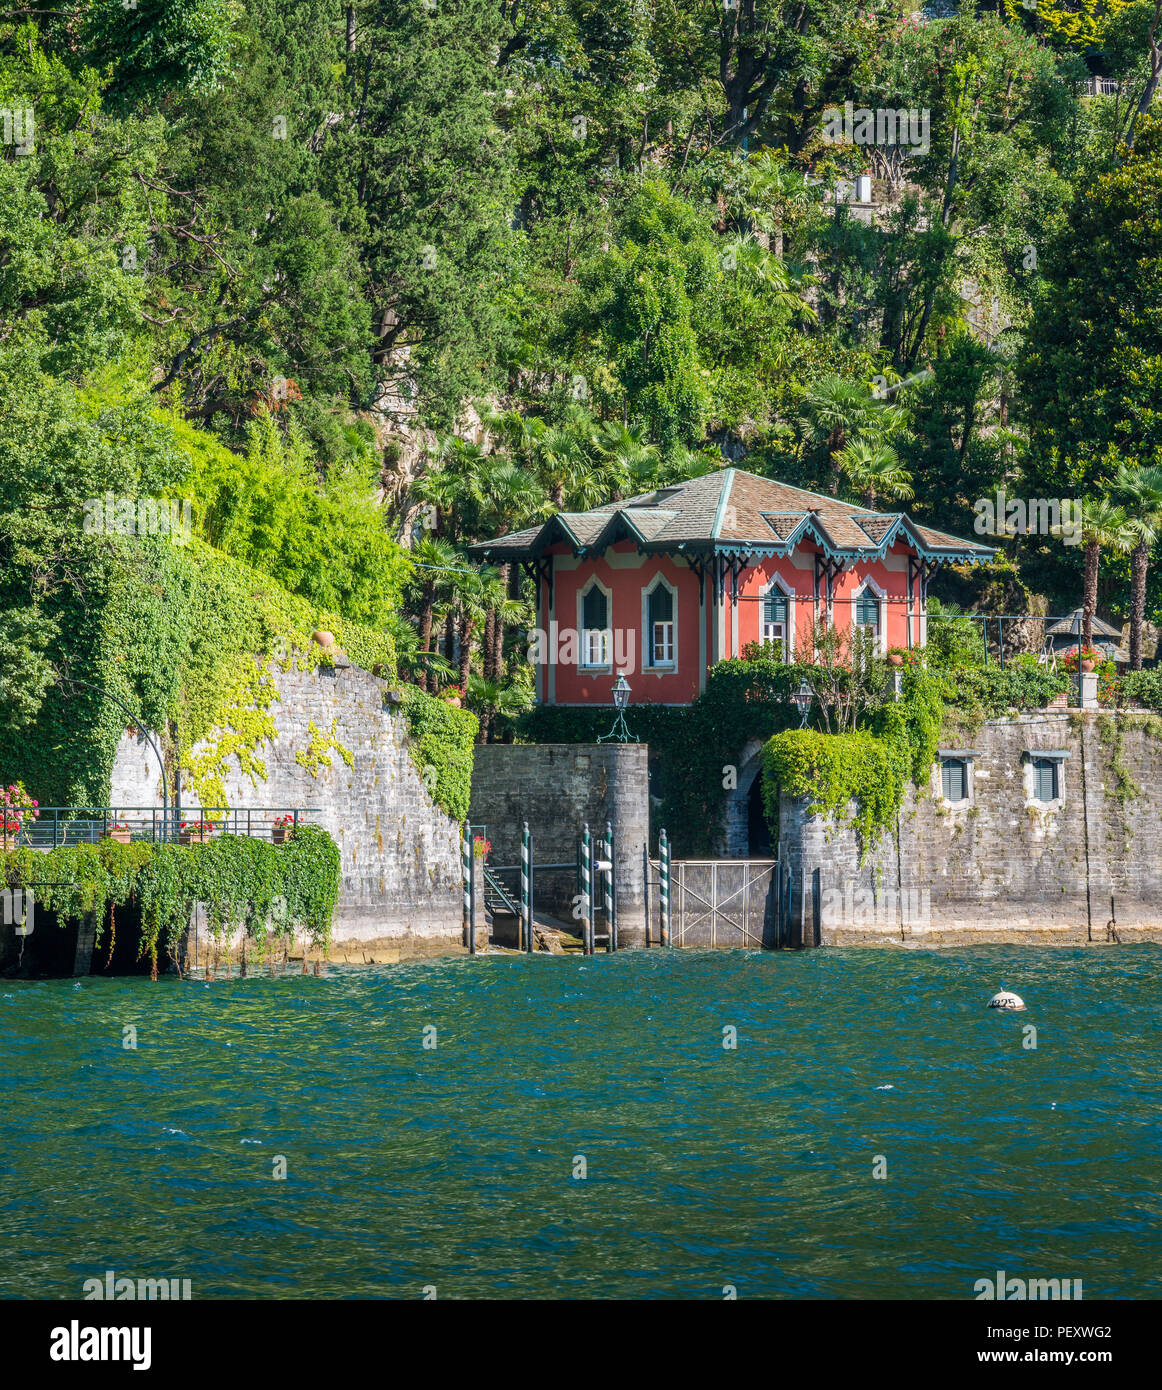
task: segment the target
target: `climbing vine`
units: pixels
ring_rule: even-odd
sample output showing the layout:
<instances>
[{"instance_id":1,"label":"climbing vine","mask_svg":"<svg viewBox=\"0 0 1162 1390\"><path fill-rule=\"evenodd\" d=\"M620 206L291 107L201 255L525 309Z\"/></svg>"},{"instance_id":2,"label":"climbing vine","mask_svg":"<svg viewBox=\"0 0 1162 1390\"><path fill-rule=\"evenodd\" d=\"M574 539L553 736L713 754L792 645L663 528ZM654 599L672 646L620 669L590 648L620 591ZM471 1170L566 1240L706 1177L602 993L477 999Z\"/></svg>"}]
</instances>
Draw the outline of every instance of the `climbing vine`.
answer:
<instances>
[{"instance_id":1,"label":"climbing vine","mask_svg":"<svg viewBox=\"0 0 1162 1390\"><path fill-rule=\"evenodd\" d=\"M295 762L308 770L313 778L317 777L320 766L332 767L333 763L330 753L336 751L348 767L354 764L353 754L336 738L337 717L332 719L330 732L319 729L312 719L307 722L310 739L307 749L295 751Z\"/></svg>"},{"instance_id":2,"label":"climbing vine","mask_svg":"<svg viewBox=\"0 0 1162 1390\"><path fill-rule=\"evenodd\" d=\"M771 738L764 748L764 808L773 831L777 835L779 794L808 798L809 813L830 815L837 825L852 824L858 833L862 862L882 833L894 830L908 784L925 787L936 755L945 713L946 679L913 662L901 671L900 699L886 701L871 712L867 727L832 735L810 730L790 730Z\"/></svg>"},{"instance_id":3,"label":"climbing vine","mask_svg":"<svg viewBox=\"0 0 1162 1390\"><path fill-rule=\"evenodd\" d=\"M411 686L404 686L404 709L409 729L409 755L434 802L458 822L468 817L475 740L479 730L479 722L474 714Z\"/></svg>"},{"instance_id":4,"label":"climbing vine","mask_svg":"<svg viewBox=\"0 0 1162 1390\"><path fill-rule=\"evenodd\" d=\"M178 763L202 804L223 804L221 785L228 757L234 757L252 779L262 774L261 744L271 736L270 703L278 696L260 671L270 661L313 668L326 663L326 654L310 638L315 629L329 629L355 665L395 672L395 651L390 635L366 629L285 590L266 575L199 542L177 547L160 538L115 539L88 569L84 595L64 589L52 594L50 606L60 631L48 655L60 678L47 694L38 719L18 734L0 729L0 764L8 781L22 780L43 805L106 805L117 740L131 720L121 705L138 714L143 725L158 732L171 770ZM195 755L195 746L208 742L212 746Z\"/></svg>"},{"instance_id":5,"label":"climbing vine","mask_svg":"<svg viewBox=\"0 0 1162 1390\"><path fill-rule=\"evenodd\" d=\"M1096 722L1099 740L1109 756L1109 767L1114 780L1112 794L1115 799L1124 803L1141 796L1141 789L1124 760L1124 719L1116 716L1100 715Z\"/></svg>"}]
</instances>

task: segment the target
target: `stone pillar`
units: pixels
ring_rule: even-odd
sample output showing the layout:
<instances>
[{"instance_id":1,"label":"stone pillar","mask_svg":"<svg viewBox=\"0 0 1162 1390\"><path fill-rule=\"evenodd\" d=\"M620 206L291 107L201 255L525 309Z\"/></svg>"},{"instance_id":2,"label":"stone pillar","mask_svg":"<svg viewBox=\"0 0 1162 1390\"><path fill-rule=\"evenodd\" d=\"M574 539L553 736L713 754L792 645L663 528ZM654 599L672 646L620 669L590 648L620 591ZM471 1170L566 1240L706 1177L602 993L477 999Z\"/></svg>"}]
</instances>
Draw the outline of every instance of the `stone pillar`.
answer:
<instances>
[{"instance_id":1,"label":"stone pillar","mask_svg":"<svg viewBox=\"0 0 1162 1390\"><path fill-rule=\"evenodd\" d=\"M96 931L96 912L85 912L78 923L73 972L73 976L86 976L90 974Z\"/></svg>"},{"instance_id":2,"label":"stone pillar","mask_svg":"<svg viewBox=\"0 0 1162 1390\"><path fill-rule=\"evenodd\" d=\"M1081 672L1080 677L1080 706L1082 710L1090 710L1095 711L1099 708L1098 695L1098 677L1096 673L1089 673Z\"/></svg>"}]
</instances>

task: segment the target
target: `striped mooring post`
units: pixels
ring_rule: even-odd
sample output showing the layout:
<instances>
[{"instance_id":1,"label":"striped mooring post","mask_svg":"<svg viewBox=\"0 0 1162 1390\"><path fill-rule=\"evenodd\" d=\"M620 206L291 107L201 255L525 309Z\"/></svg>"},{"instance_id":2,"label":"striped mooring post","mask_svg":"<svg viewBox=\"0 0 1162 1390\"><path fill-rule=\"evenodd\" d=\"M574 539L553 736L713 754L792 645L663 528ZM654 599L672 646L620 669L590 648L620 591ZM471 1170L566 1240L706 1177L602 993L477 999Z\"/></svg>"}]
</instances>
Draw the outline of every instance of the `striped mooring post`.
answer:
<instances>
[{"instance_id":1,"label":"striped mooring post","mask_svg":"<svg viewBox=\"0 0 1162 1390\"><path fill-rule=\"evenodd\" d=\"M671 946L670 864L670 848L666 831L662 828L659 839L659 890L662 946Z\"/></svg>"},{"instance_id":2,"label":"striped mooring post","mask_svg":"<svg viewBox=\"0 0 1162 1390\"><path fill-rule=\"evenodd\" d=\"M469 954L476 955L475 929L475 907L473 851L473 844L470 823L466 820L464 824L462 848L463 874L463 901L464 921L467 933Z\"/></svg>"},{"instance_id":3,"label":"striped mooring post","mask_svg":"<svg viewBox=\"0 0 1162 1390\"><path fill-rule=\"evenodd\" d=\"M524 821L521 838L520 883L520 925L518 943L518 949L529 950L528 944L532 934L529 868L530 835L528 823Z\"/></svg>"},{"instance_id":4,"label":"striped mooring post","mask_svg":"<svg viewBox=\"0 0 1162 1390\"><path fill-rule=\"evenodd\" d=\"M607 952L613 952L617 950L615 904L613 837L611 822L607 820L605 827L605 837L603 842L602 857L608 866L604 872L604 904L606 916L607 942Z\"/></svg>"},{"instance_id":5,"label":"striped mooring post","mask_svg":"<svg viewBox=\"0 0 1162 1390\"><path fill-rule=\"evenodd\" d=\"M592 846L589 825L585 822L582 839L581 874L581 890L582 894L584 955L593 955L593 930L591 884Z\"/></svg>"}]
</instances>

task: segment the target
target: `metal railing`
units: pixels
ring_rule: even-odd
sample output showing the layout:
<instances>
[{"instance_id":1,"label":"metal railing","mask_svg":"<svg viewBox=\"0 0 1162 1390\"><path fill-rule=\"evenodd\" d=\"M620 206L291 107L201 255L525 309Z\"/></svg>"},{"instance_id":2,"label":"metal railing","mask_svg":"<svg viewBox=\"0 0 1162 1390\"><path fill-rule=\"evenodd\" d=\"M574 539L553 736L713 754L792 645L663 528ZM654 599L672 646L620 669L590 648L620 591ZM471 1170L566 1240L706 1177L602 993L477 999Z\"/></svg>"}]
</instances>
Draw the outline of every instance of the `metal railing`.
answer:
<instances>
[{"instance_id":1,"label":"metal railing","mask_svg":"<svg viewBox=\"0 0 1162 1390\"><path fill-rule=\"evenodd\" d=\"M289 836L318 809L311 807L249 807L232 809L186 805L178 812L171 808L167 817L161 807L41 807L36 821L20 816L20 830L2 832L6 848L21 847L46 850L65 845L92 844L108 838L132 841L196 842L221 834L268 839L278 839L276 822L283 821ZM196 830L195 826L213 827Z\"/></svg>"}]
</instances>

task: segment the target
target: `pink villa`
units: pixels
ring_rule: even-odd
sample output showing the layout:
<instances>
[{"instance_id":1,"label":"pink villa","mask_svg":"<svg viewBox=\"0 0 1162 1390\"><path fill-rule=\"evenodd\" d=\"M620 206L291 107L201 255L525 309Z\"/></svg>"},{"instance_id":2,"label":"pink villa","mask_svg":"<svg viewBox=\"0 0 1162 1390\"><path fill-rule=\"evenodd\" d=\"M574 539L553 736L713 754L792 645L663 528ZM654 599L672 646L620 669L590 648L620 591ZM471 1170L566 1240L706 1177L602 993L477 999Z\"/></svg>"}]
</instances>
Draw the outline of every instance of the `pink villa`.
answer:
<instances>
[{"instance_id":1,"label":"pink villa","mask_svg":"<svg viewBox=\"0 0 1162 1390\"><path fill-rule=\"evenodd\" d=\"M914 523L904 514L873 511L732 468L726 469L583 513L557 513L542 525L476 544L472 550L491 563L519 563L535 578L537 694L540 703L567 705L608 704L619 673L631 681L633 703L688 704L704 689L709 667L754 642L775 644L783 659L792 661L818 621L869 628L881 650L921 646L925 641L927 580L939 564L986 561L994 549Z\"/></svg>"}]
</instances>

